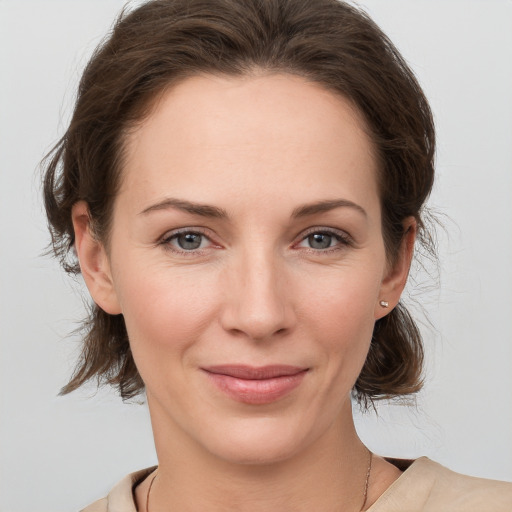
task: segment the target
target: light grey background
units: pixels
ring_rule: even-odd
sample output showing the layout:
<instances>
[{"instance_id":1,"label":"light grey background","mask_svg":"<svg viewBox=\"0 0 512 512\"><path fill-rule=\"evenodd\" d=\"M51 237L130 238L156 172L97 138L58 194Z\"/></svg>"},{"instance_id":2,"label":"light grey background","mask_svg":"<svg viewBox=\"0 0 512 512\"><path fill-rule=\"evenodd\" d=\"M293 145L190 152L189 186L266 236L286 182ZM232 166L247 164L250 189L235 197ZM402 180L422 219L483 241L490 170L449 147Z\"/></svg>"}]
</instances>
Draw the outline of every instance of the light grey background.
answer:
<instances>
[{"instance_id":1,"label":"light grey background","mask_svg":"<svg viewBox=\"0 0 512 512\"><path fill-rule=\"evenodd\" d=\"M431 204L445 215L446 232L440 231L440 289L421 272L410 290L418 309L425 309L434 326L423 325L428 355L428 381L415 409L395 405L379 407L380 416L355 414L358 428L367 445L380 454L402 457L429 456L456 470L479 476L512 480L512 2L508 0L365 0L361 3L395 42L417 74L432 104L438 126L438 179ZM82 316L83 306L75 285L51 259L39 256L48 240L41 204L37 171L37 162L63 132L70 116L76 82L83 66L124 2L120 0L0 0L0 374L1 384L0 451L0 512L73 511L104 495L114 483L128 472L156 463L146 406L124 404L108 390L95 395L92 387L63 398L56 396L71 371L78 344L65 336Z\"/></svg>"}]
</instances>

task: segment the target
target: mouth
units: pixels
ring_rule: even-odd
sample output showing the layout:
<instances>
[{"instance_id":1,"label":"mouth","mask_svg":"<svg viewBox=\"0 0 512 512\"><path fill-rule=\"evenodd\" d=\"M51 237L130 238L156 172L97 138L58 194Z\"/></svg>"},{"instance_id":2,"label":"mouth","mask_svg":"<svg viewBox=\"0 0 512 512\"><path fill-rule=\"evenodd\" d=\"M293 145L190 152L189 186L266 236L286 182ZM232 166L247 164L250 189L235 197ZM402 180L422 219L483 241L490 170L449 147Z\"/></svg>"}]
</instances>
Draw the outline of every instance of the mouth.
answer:
<instances>
[{"instance_id":1,"label":"mouth","mask_svg":"<svg viewBox=\"0 0 512 512\"><path fill-rule=\"evenodd\" d=\"M202 369L214 386L233 400L246 404L259 405L272 403L288 395L301 384L309 369L308 368L285 365L273 365L258 367L254 367L246 365L221 365L203 368Z\"/></svg>"}]
</instances>

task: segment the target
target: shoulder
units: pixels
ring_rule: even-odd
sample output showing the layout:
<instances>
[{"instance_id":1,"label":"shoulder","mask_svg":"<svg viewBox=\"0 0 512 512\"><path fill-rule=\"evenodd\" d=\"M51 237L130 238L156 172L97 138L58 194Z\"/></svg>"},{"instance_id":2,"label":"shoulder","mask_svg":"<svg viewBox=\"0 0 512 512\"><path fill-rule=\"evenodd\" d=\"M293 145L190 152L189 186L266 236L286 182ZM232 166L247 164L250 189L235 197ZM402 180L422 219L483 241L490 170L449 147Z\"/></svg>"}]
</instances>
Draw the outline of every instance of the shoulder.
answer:
<instances>
[{"instance_id":1,"label":"shoulder","mask_svg":"<svg viewBox=\"0 0 512 512\"><path fill-rule=\"evenodd\" d=\"M90 505L80 511L81 512L107 512L108 510L108 502L107 498L103 498L101 499L96 501Z\"/></svg>"},{"instance_id":2,"label":"shoulder","mask_svg":"<svg viewBox=\"0 0 512 512\"><path fill-rule=\"evenodd\" d=\"M464 511L484 511L495 512L502 511L510 512L512 508L512 483L473 477L456 473L428 459L425 462L425 468L432 476L433 484L431 488L429 500L434 504L449 503L453 511L459 510Z\"/></svg>"},{"instance_id":3,"label":"shoulder","mask_svg":"<svg viewBox=\"0 0 512 512\"><path fill-rule=\"evenodd\" d=\"M113 487L107 497L96 501L82 510L81 512L136 512L136 507L133 494L133 489L157 468L151 467L130 474L125 477Z\"/></svg>"},{"instance_id":4,"label":"shoulder","mask_svg":"<svg viewBox=\"0 0 512 512\"><path fill-rule=\"evenodd\" d=\"M370 508L367 512L412 512L416 511L429 512L512 512L512 483L491 480L463 475L455 472L425 457L423 457L413 462L410 466L402 475Z\"/></svg>"}]
</instances>

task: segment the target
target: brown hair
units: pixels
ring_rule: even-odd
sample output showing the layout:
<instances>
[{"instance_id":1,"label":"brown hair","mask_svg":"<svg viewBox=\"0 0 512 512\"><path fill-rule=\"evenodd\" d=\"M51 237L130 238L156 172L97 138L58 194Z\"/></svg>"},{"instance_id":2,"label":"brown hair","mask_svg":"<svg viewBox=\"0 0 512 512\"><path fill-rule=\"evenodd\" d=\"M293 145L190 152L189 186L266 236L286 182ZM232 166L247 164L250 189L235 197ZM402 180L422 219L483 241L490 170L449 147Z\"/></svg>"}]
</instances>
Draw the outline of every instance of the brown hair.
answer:
<instances>
[{"instance_id":1,"label":"brown hair","mask_svg":"<svg viewBox=\"0 0 512 512\"><path fill-rule=\"evenodd\" d=\"M435 135L431 112L425 97L412 72L391 42L364 12L337 0L153 0L128 13L122 13L108 38L98 47L83 73L73 116L68 130L45 160L44 197L54 251L67 271L76 273L80 270L72 249L75 242L70 209L79 199L87 202L96 236L107 245L113 201L119 185L125 134L130 127L148 115L152 100L176 81L198 73L246 75L258 70L300 75L350 99L364 116L378 155L383 234L388 258L392 261L397 253L404 235L402 223L407 216L415 216L419 227L419 240L428 248L429 238L422 220L422 208L433 184ZM421 388L423 349L419 331L404 306L399 304L392 312L376 322L369 354L353 391L360 402L412 394ZM68 393L92 378L116 386L124 399L134 396L145 388L133 360L123 315L111 316L94 304L84 327L82 354L72 378L61 393Z\"/></svg>"}]
</instances>

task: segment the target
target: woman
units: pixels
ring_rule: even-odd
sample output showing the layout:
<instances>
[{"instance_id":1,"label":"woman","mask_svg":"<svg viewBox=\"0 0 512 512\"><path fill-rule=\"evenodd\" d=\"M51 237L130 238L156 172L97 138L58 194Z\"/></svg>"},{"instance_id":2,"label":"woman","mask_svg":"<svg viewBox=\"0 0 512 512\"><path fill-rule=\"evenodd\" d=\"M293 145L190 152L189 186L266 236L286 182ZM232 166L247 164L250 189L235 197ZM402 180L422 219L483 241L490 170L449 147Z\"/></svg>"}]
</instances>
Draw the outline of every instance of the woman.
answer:
<instances>
[{"instance_id":1,"label":"woman","mask_svg":"<svg viewBox=\"0 0 512 512\"><path fill-rule=\"evenodd\" d=\"M63 391L68 393L94 377L117 386L124 399L146 391L159 465L127 477L108 497L85 510L373 510L510 510L512 485L460 476L424 458L413 461L390 461L372 454L360 441L353 426L350 397L353 393L361 403L412 394L420 389L423 351L417 327L399 301L407 276L416 240L430 248L421 213L433 183L434 130L429 106L414 77L391 43L365 15L349 6L332 0L204 1L150 1L119 20L112 35L96 53L84 73L71 125L47 164L45 199L55 250L68 270L81 272L96 304L75 375Z\"/></svg>"}]
</instances>

